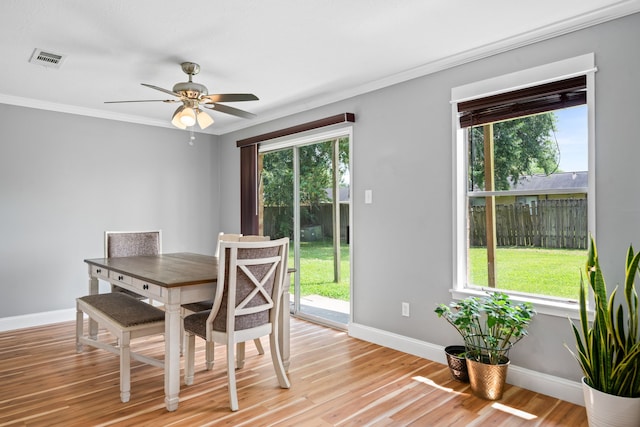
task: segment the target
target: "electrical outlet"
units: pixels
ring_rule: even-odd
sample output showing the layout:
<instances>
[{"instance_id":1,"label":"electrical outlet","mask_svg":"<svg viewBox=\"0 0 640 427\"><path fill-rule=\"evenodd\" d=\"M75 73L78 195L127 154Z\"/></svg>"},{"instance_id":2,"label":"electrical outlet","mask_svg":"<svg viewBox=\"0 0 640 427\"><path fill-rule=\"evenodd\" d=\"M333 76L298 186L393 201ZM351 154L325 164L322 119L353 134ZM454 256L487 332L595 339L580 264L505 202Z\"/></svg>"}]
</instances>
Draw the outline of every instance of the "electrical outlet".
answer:
<instances>
[{"instance_id":1,"label":"electrical outlet","mask_svg":"<svg viewBox=\"0 0 640 427\"><path fill-rule=\"evenodd\" d=\"M409 317L410 315L410 304L407 302L403 302L402 305L402 316Z\"/></svg>"}]
</instances>

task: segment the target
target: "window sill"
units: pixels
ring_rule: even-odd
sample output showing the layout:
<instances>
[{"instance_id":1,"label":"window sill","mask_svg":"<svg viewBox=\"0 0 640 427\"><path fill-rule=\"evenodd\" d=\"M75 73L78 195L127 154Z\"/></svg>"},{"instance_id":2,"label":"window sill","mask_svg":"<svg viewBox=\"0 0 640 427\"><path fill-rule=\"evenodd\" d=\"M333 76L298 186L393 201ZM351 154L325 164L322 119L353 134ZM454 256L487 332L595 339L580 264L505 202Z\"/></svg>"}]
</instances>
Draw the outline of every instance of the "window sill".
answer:
<instances>
[{"instance_id":1,"label":"window sill","mask_svg":"<svg viewBox=\"0 0 640 427\"><path fill-rule=\"evenodd\" d=\"M575 302L564 300L558 300L532 297L532 296L515 293L510 293L501 289L500 291L508 294L513 301L518 302L529 302L533 304L534 308L538 314L543 314L551 316L574 319L579 319L579 305L577 301ZM451 289L453 299L457 300L466 298L470 296L484 296L487 291L493 291L493 289L474 289L466 288L464 289ZM591 311L588 317L592 317Z\"/></svg>"}]
</instances>

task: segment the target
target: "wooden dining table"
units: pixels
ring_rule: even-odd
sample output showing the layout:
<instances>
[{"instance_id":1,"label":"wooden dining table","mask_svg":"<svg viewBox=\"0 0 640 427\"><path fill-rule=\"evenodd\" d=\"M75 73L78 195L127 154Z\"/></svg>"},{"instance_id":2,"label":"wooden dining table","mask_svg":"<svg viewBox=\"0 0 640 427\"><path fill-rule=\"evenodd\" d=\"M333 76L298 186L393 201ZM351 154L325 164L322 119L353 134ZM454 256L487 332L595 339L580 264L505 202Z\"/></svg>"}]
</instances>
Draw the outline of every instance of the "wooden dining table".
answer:
<instances>
[{"instance_id":1,"label":"wooden dining table","mask_svg":"<svg viewBox=\"0 0 640 427\"><path fill-rule=\"evenodd\" d=\"M172 411L178 409L180 384L181 326L181 304L212 300L217 282L218 257L187 252L142 256L84 259L89 268L89 294L99 293L99 280L103 280L134 292L164 305L165 315L165 343L164 376L165 402L167 410ZM289 274L293 270L289 270L283 288L281 308L279 315L279 346L286 370L289 366ZM95 339L97 335L98 324L90 319L89 324L90 336Z\"/></svg>"}]
</instances>

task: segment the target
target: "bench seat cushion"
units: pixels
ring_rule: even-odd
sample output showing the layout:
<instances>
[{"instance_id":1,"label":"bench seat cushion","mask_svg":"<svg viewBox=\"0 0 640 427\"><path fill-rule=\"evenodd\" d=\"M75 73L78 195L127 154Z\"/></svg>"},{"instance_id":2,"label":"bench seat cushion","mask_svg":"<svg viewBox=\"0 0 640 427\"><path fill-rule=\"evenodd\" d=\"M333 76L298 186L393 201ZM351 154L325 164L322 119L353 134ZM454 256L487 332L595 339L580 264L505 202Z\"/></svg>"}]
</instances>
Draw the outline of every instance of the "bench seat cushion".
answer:
<instances>
[{"instance_id":1,"label":"bench seat cushion","mask_svg":"<svg viewBox=\"0 0 640 427\"><path fill-rule=\"evenodd\" d=\"M125 328L138 325L162 321L165 319L165 311L123 293L116 292L114 293L95 294L77 298L80 300L112 318L116 322Z\"/></svg>"}]
</instances>

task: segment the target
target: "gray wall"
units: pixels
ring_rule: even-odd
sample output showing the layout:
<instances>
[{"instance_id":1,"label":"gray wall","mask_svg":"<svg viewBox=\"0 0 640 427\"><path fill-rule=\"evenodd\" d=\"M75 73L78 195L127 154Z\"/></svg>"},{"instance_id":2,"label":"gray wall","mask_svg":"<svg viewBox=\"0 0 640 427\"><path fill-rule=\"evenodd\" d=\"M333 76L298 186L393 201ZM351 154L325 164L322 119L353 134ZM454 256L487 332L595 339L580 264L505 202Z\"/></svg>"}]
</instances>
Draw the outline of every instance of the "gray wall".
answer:
<instances>
[{"instance_id":1,"label":"gray wall","mask_svg":"<svg viewBox=\"0 0 640 427\"><path fill-rule=\"evenodd\" d=\"M219 222L219 175L216 136L196 134L195 146L188 146L188 132L0 104L0 293L0 318L42 312L73 308L77 297L87 292L87 269L82 259L103 256L103 231L108 230L162 229L164 252L189 251L213 254Z\"/></svg>"},{"instance_id":2,"label":"gray wall","mask_svg":"<svg viewBox=\"0 0 640 427\"><path fill-rule=\"evenodd\" d=\"M599 70L596 74L596 151L597 231L601 262L611 287L623 278L623 259L626 247L632 241L640 248L640 197L636 197L638 180L637 167L640 151L636 122L640 116L640 85L638 81L640 58L637 42L640 38L640 13L631 16L467 64L330 105L220 137L223 174L239 176L239 151L235 146L236 140L343 112L355 112L352 158L353 208L353 319L355 323L443 346L459 340L452 328L432 313L436 304L449 301L452 282L452 153L450 92L452 87L592 52ZM530 331L530 335L512 350L511 355L514 365L578 381L581 372L562 343L574 344L567 318L538 315ZM221 215L221 227L238 228L238 181L232 181L221 190L221 201L227 205ZM411 302L411 317L401 317L401 301ZM364 189L373 189L373 204L364 205ZM389 229L384 224L403 224L402 229ZM402 212L395 208L400 205L407 206Z\"/></svg>"}]
</instances>

